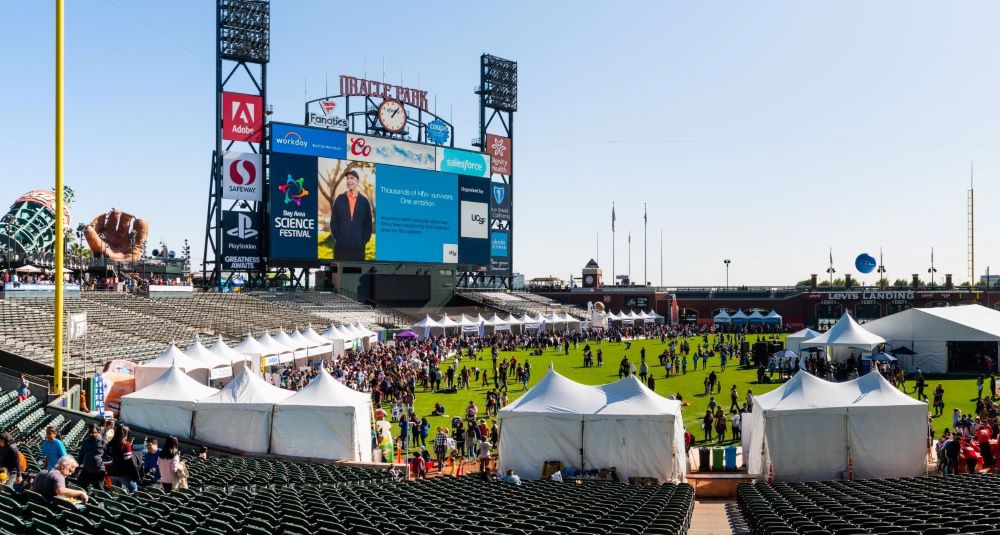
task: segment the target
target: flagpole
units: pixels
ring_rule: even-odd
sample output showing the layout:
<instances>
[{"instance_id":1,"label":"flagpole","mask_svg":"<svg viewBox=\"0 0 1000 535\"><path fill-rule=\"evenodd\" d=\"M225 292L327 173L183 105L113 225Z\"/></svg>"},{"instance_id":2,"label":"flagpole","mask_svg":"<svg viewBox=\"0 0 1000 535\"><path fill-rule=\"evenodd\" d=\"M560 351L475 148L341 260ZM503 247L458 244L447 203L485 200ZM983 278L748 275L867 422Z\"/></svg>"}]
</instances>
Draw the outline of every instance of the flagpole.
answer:
<instances>
[{"instance_id":1,"label":"flagpole","mask_svg":"<svg viewBox=\"0 0 1000 535\"><path fill-rule=\"evenodd\" d=\"M644 203L644 285L648 284L649 282L647 270L647 236L648 218L646 206L647 203Z\"/></svg>"},{"instance_id":2,"label":"flagpole","mask_svg":"<svg viewBox=\"0 0 1000 535\"><path fill-rule=\"evenodd\" d=\"M631 233L629 230L627 241L628 260L627 267L628 265L628 270L627 274L630 285L632 281L631 276Z\"/></svg>"},{"instance_id":3,"label":"flagpole","mask_svg":"<svg viewBox=\"0 0 1000 535\"><path fill-rule=\"evenodd\" d=\"M663 231L664 230L660 229L660 286L663 286Z\"/></svg>"},{"instance_id":4,"label":"flagpole","mask_svg":"<svg viewBox=\"0 0 1000 535\"><path fill-rule=\"evenodd\" d=\"M615 263L616 259L615 248L615 231L616 233L615 222L616 218L615 213L614 203L613 201L612 214L612 285L616 285L616 280Z\"/></svg>"}]
</instances>

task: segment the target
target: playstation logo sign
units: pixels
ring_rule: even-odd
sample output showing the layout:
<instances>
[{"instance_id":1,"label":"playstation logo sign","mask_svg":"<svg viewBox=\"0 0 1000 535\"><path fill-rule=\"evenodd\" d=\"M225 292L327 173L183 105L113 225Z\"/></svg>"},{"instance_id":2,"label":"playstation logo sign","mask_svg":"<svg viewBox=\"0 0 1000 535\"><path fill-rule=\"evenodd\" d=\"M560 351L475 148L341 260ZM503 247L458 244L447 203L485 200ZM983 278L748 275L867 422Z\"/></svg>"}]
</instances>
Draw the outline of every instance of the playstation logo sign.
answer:
<instances>
[{"instance_id":1,"label":"playstation logo sign","mask_svg":"<svg viewBox=\"0 0 1000 535\"><path fill-rule=\"evenodd\" d=\"M249 214L243 213L238 213L237 226L226 231L227 235L245 240L256 237L259 233L256 229L253 228L253 221Z\"/></svg>"}]
</instances>

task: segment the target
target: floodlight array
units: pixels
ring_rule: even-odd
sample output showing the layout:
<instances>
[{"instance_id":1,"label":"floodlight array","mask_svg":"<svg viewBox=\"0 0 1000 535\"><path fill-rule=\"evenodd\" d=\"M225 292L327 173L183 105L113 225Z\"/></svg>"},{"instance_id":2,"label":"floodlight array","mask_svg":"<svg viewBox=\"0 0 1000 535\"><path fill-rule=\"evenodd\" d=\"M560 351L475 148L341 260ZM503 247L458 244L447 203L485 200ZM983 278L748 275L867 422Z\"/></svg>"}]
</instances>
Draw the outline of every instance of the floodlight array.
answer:
<instances>
[{"instance_id":1,"label":"floodlight array","mask_svg":"<svg viewBox=\"0 0 1000 535\"><path fill-rule=\"evenodd\" d=\"M222 0L220 4L221 55L223 59L261 64L269 63L269 0Z\"/></svg>"}]
</instances>

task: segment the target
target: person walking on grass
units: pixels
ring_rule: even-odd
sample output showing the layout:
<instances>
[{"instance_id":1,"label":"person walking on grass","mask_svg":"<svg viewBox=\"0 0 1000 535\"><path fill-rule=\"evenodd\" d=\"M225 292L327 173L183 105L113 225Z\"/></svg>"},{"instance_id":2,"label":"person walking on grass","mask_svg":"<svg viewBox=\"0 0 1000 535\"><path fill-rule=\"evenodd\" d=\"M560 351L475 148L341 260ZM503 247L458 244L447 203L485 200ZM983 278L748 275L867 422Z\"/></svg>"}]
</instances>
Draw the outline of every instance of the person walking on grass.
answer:
<instances>
[{"instance_id":1,"label":"person walking on grass","mask_svg":"<svg viewBox=\"0 0 1000 535\"><path fill-rule=\"evenodd\" d=\"M717 435L717 443L722 443L725 439L725 435L727 424L727 420L721 406L718 406L714 415L715 429Z\"/></svg>"},{"instance_id":2,"label":"person walking on grass","mask_svg":"<svg viewBox=\"0 0 1000 535\"><path fill-rule=\"evenodd\" d=\"M705 438L705 442L709 442L712 438L713 422L713 415L711 409L707 409L703 418L702 427L704 431Z\"/></svg>"}]
</instances>

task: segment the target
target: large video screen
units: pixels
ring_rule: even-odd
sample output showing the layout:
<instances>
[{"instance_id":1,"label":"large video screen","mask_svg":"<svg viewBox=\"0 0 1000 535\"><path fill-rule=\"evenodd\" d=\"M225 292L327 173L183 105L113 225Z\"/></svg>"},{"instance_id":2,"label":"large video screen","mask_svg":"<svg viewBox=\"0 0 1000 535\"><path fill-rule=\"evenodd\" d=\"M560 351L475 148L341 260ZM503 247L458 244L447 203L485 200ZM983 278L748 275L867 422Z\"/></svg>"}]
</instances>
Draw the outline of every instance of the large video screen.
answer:
<instances>
[{"instance_id":1,"label":"large video screen","mask_svg":"<svg viewBox=\"0 0 1000 535\"><path fill-rule=\"evenodd\" d=\"M269 255L277 263L309 263L339 261L372 261L456 264L474 266L491 265L490 199L491 193L489 156L481 153L272 122L269 197Z\"/></svg>"}]
</instances>

